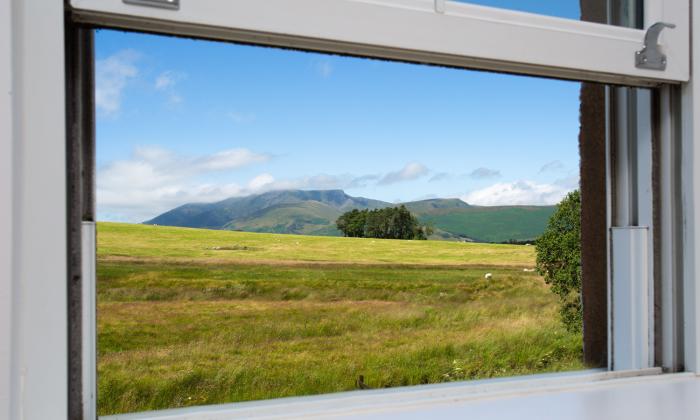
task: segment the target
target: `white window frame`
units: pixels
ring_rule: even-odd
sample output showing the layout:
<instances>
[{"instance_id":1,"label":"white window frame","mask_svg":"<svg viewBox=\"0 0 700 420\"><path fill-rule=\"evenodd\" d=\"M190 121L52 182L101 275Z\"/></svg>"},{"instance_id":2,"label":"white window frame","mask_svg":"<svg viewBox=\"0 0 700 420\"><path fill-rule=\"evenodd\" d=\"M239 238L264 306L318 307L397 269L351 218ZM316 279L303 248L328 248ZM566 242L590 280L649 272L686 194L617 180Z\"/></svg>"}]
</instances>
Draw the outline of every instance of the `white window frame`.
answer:
<instances>
[{"instance_id":1,"label":"white window frame","mask_svg":"<svg viewBox=\"0 0 700 420\"><path fill-rule=\"evenodd\" d=\"M661 41L668 59L668 68L664 71L641 69L635 66L635 53L641 49L645 34L644 30L585 22L448 1L444 3L444 12L436 12L436 5L444 2L429 0L268 0L261 1L181 0L180 11L126 4L121 0L71 0L77 19L109 26L146 29L205 37L285 46L490 70L581 80L634 85L652 85L664 82L687 82L689 77L689 4L687 0L649 0L647 22L663 21L675 24L677 28L663 30Z\"/></svg>"},{"instance_id":2,"label":"white window frame","mask_svg":"<svg viewBox=\"0 0 700 420\"><path fill-rule=\"evenodd\" d=\"M13 208L11 199L13 188L12 166L13 146L13 125L12 116L13 104L11 95L3 95L0 99L0 375L4 372L10 372L12 365L10 336L12 328L12 312L11 308L12 300L12 255L13 243L12 238ZM11 63L12 41L11 9L9 2L0 2L0 63ZM0 377L0 418L10 418L10 412L9 408L11 384L10 375ZM0 65L0 92L9 92L12 88L12 68L8 65Z\"/></svg>"},{"instance_id":3,"label":"white window frame","mask_svg":"<svg viewBox=\"0 0 700 420\"><path fill-rule=\"evenodd\" d=\"M683 170L682 206L685 216L682 243L685 254L683 271L685 336L683 352L687 371L700 373L700 264L700 248L694 245L700 237L700 224L695 221L695 210L700 206L700 141L700 84L690 78L691 61L700 66L700 41L693 44L694 54L689 54L690 15L689 0L647 0L645 26L657 21L675 23L676 29L664 31L661 42L668 57L668 68L662 72L634 68L634 53L641 48L645 31L447 2L443 12L437 12L431 0L261 0L239 1L215 0L183 0L180 11L124 5L121 0L72 0L76 18L85 22L123 28L265 44L543 76L642 86L679 83L682 94L682 110L675 110L682 122ZM0 149L3 169L9 176L0 180L0 250L11 262L0 267L0 302L12 302L0 314L0 368L10 379L0 383L0 412L12 418L36 419L61 418L67 411L67 358L66 257L65 89L63 27L63 2L40 0L4 0L0 5L0 28L10 28L10 36L0 41L0 86L8 95L1 99ZM574 374L548 378L544 389L560 388L579 383ZM590 373L586 383L609 378L610 373ZM693 8L694 20L700 22L700 10ZM171 413L170 418L184 418L187 414ZM634 375L649 373L644 369L635 371Z\"/></svg>"}]
</instances>

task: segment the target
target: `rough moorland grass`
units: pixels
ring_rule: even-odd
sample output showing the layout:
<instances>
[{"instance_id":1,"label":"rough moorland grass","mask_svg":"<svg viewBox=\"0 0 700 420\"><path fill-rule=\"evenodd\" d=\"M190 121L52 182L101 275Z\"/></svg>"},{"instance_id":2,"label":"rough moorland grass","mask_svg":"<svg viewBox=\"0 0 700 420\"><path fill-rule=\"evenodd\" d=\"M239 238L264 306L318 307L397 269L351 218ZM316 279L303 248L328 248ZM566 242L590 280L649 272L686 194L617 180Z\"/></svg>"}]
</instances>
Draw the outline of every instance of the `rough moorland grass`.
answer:
<instances>
[{"instance_id":1,"label":"rough moorland grass","mask_svg":"<svg viewBox=\"0 0 700 420\"><path fill-rule=\"evenodd\" d=\"M290 235L282 235L138 225L110 223L101 223L99 227L98 244L98 257L137 259L175 259L201 262L207 260L227 262L243 261L268 263L280 261L354 263L490 265L527 267L534 266L534 248L527 246L500 245L438 241L412 241Z\"/></svg>"},{"instance_id":2,"label":"rough moorland grass","mask_svg":"<svg viewBox=\"0 0 700 420\"><path fill-rule=\"evenodd\" d=\"M580 336L567 333L558 322L556 300L540 277L521 269L534 263L530 247L424 242L353 240L123 225L102 223L98 227L98 335L99 413L104 414L353 390L360 374L370 387L388 387L582 368ZM495 256L512 259L495 266ZM482 278L486 270L494 274L491 282ZM229 250L211 250L216 246L233 248Z\"/></svg>"}]
</instances>

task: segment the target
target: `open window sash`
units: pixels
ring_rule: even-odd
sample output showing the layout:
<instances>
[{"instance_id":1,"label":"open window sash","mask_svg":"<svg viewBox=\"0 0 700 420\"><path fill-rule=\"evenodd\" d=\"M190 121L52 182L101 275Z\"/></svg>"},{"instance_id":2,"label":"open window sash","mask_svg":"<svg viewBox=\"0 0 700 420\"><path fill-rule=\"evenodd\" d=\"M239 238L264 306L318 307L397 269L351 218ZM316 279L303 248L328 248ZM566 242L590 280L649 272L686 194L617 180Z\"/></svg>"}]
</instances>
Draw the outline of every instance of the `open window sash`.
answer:
<instances>
[{"instance_id":1,"label":"open window sash","mask_svg":"<svg viewBox=\"0 0 700 420\"><path fill-rule=\"evenodd\" d=\"M689 4L688 0L647 0L645 6L645 29L657 22L670 23L676 27L662 30L659 43L662 52L666 57L666 70L654 70L637 67L636 53L644 48L645 30L593 23L441 0L271 0L239 1L217 0L180 0L178 9L126 3L122 0L71 0L77 21L105 26L322 51L542 76L642 86L684 82L689 80Z\"/></svg>"}]
</instances>

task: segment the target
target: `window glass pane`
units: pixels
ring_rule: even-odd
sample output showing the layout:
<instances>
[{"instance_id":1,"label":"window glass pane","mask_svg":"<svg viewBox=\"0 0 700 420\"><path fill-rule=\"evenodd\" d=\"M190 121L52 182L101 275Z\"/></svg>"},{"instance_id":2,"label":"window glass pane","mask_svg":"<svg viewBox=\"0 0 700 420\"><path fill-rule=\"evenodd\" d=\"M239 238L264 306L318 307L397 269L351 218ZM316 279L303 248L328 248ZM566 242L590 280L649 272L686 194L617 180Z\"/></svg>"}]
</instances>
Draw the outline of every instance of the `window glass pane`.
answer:
<instances>
[{"instance_id":1,"label":"window glass pane","mask_svg":"<svg viewBox=\"0 0 700 420\"><path fill-rule=\"evenodd\" d=\"M639 28L643 27L643 16L644 4L643 0L560 0L556 1L546 0L451 0L460 3L465 3L544 15L556 17L600 23L611 23L615 25ZM612 13L608 17L608 8Z\"/></svg>"},{"instance_id":2,"label":"window glass pane","mask_svg":"<svg viewBox=\"0 0 700 420\"><path fill-rule=\"evenodd\" d=\"M512 10L546 15L564 18L579 20L581 16L580 0L558 0L554 1L550 0L453 0L462 3L467 3Z\"/></svg>"},{"instance_id":3,"label":"window glass pane","mask_svg":"<svg viewBox=\"0 0 700 420\"><path fill-rule=\"evenodd\" d=\"M250 46L102 30L96 32L97 204L98 411L101 415L208 404L583 369L579 269L573 265L564 289L552 287L536 269L536 250L545 245L577 255L579 221L574 192L579 186L579 83ZM556 235L534 246L556 211L555 205L568 196L573 206L567 249Z\"/></svg>"},{"instance_id":4,"label":"window glass pane","mask_svg":"<svg viewBox=\"0 0 700 420\"><path fill-rule=\"evenodd\" d=\"M643 0L562 0L558 1L540 0L452 0L452 1L512 10L556 17L600 23L611 23L615 25L643 28L643 13L644 5ZM611 13L608 17L608 7Z\"/></svg>"}]
</instances>

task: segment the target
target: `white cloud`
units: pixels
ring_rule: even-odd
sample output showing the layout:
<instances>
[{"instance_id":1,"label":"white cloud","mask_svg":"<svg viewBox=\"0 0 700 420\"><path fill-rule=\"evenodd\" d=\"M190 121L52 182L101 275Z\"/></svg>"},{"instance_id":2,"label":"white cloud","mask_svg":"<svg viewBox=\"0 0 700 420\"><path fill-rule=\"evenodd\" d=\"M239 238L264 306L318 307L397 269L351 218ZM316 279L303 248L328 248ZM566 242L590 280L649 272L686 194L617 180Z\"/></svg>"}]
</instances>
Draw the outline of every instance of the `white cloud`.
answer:
<instances>
[{"instance_id":1,"label":"white cloud","mask_svg":"<svg viewBox=\"0 0 700 420\"><path fill-rule=\"evenodd\" d=\"M187 74L170 70L169 70L163 72L156 77L154 84L155 89L166 94L168 101L171 105L178 105L184 101L183 97L174 89L177 83L185 78Z\"/></svg>"},{"instance_id":2,"label":"white cloud","mask_svg":"<svg viewBox=\"0 0 700 420\"><path fill-rule=\"evenodd\" d=\"M112 115L118 113L121 107L122 99L122 93L129 81L138 75L138 70L135 64L140 55L134 50L123 50L106 58L97 60L95 64L95 102L97 110L106 115Z\"/></svg>"},{"instance_id":3,"label":"white cloud","mask_svg":"<svg viewBox=\"0 0 700 420\"><path fill-rule=\"evenodd\" d=\"M130 222L142 222L185 203L194 202L214 202L230 197L240 195L244 189L235 183L223 185L197 184L188 184L179 179L179 182L162 185L154 188L146 188L138 183L132 184L132 188L108 189L98 186L97 192L98 208L98 219L103 220L110 220ZM124 184L130 181L139 181L134 177L124 177Z\"/></svg>"},{"instance_id":4,"label":"white cloud","mask_svg":"<svg viewBox=\"0 0 700 420\"><path fill-rule=\"evenodd\" d=\"M192 160L193 166L196 170L205 172L210 171L230 170L256 163L261 163L269 160L270 155L256 153L244 148L226 150L194 159Z\"/></svg>"},{"instance_id":5,"label":"white cloud","mask_svg":"<svg viewBox=\"0 0 700 420\"><path fill-rule=\"evenodd\" d=\"M375 174L356 175L350 174L319 174L290 179L276 179L271 173L261 173L242 183L217 184L210 181L213 177L207 175L235 170L247 166L266 162L270 159L269 155L255 152L248 149L229 149L206 155L191 157L182 156L161 147L139 147L134 150L130 158L111 162L98 170L97 181L98 216L102 219L138 222L147 220L182 204L196 202L213 202L236 196L242 196L276 190L294 189L311 190L347 189L360 188L372 184L388 184L420 178L428 175L429 170L420 163L410 163L400 170L382 176Z\"/></svg>"},{"instance_id":6,"label":"white cloud","mask_svg":"<svg viewBox=\"0 0 700 420\"><path fill-rule=\"evenodd\" d=\"M472 179L477 179L479 180L497 178L501 176L500 171L483 167L480 167L471 172L469 175Z\"/></svg>"},{"instance_id":7,"label":"white cloud","mask_svg":"<svg viewBox=\"0 0 700 420\"><path fill-rule=\"evenodd\" d=\"M333 66L330 62L323 60L325 61L321 61L316 64L316 70L321 77L323 78L327 78L331 76L334 70Z\"/></svg>"},{"instance_id":8,"label":"white cloud","mask_svg":"<svg viewBox=\"0 0 700 420\"><path fill-rule=\"evenodd\" d=\"M252 113L247 113L236 111L231 111L226 115L237 124L241 124L248 123L252 122L256 120L256 115Z\"/></svg>"},{"instance_id":9,"label":"white cloud","mask_svg":"<svg viewBox=\"0 0 700 420\"><path fill-rule=\"evenodd\" d=\"M161 161L173 160L176 158L173 152L163 148L155 146L142 146L134 148L133 155L135 159L143 161L150 161L154 162Z\"/></svg>"},{"instance_id":10,"label":"white cloud","mask_svg":"<svg viewBox=\"0 0 700 420\"><path fill-rule=\"evenodd\" d=\"M379 179L380 175L355 176L351 174L335 175L325 174L278 180L268 173L261 173L242 184L233 183L219 184L201 181L203 176L234 170L247 166L268 161L271 156L246 149L232 149L201 156L185 157L160 147L139 147L134 150L130 158L111 162L99 169L97 176L97 190L98 216L100 220L113 220L133 222L141 222L185 203L200 202L213 202L236 196L243 196L275 190L296 189L344 189L359 188Z\"/></svg>"},{"instance_id":11,"label":"white cloud","mask_svg":"<svg viewBox=\"0 0 700 420\"><path fill-rule=\"evenodd\" d=\"M168 103L171 105L178 105L184 102L184 98L180 95L176 93L170 92L167 96Z\"/></svg>"},{"instance_id":12,"label":"white cloud","mask_svg":"<svg viewBox=\"0 0 700 420\"><path fill-rule=\"evenodd\" d=\"M556 180L554 184L560 186L570 191L571 191L579 188L580 184L580 178L577 174L575 175L571 175L565 178Z\"/></svg>"},{"instance_id":13,"label":"white cloud","mask_svg":"<svg viewBox=\"0 0 700 420\"><path fill-rule=\"evenodd\" d=\"M117 193L125 192L130 189L142 189L159 188L171 182L178 180L179 177L169 173L150 161L135 159L129 160L117 161L108 165L100 170L97 175L98 185L98 189L111 190Z\"/></svg>"},{"instance_id":14,"label":"white cloud","mask_svg":"<svg viewBox=\"0 0 700 420\"><path fill-rule=\"evenodd\" d=\"M367 186L371 182L379 180L381 178L380 175L373 174L361 175L363 176L354 177L351 181L347 183L344 188L350 189L357 188L362 188Z\"/></svg>"},{"instance_id":15,"label":"white cloud","mask_svg":"<svg viewBox=\"0 0 700 420\"><path fill-rule=\"evenodd\" d=\"M314 190L346 189L350 188L358 182L357 180L364 177L354 177L351 175L338 175L320 174L292 179L281 180L277 180L269 174L260 174L248 184L251 193L257 193L275 190L294 190L299 189Z\"/></svg>"},{"instance_id":16,"label":"white cloud","mask_svg":"<svg viewBox=\"0 0 700 420\"><path fill-rule=\"evenodd\" d=\"M417 197L409 201L418 201L434 199L443 198L445 197L441 197L435 194L426 194Z\"/></svg>"},{"instance_id":17,"label":"white cloud","mask_svg":"<svg viewBox=\"0 0 700 420\"><path fill-rule=\"evenodd\" d=\"M316 175L304 177L295 181L299 187L296 188L311 189L342 189L354 181L354 177L347 175L340 175L340 176L325 174L318 174Z\"/></svg>"},{"instance_id":18,"label":"white cloud","mask_svg":"<svg viewBox=\"0 0 700 420\"><path fill-rule=\"evenodd\" d=\"M245 166L263 162L269 159L268 155L253 152L247 149L232 149L193 158L180 156L168 150L156 147L143 147L135 149L131 158L112 162L99 169L97 176L97 199L99 216L104 219L138 222L146 220L179 205L189 202L209 202L249 193L250 189L234 183L217 185L201 181L199 177L211 173L235 170ZM256 185L265 185L258 180Z\"/></svg>"},{"instance_id":19,"label":"white cloud","mask_svg":"<svg viewBox=\"0 0 700 420\"><path fill-rule=\"evenodd\" d=\"M548 172L554 172L563 170L565 166L564 165L561 161L557 160L555 160L547 163L541 167L538 173L540 174Z\"/></svg>"},{"instance_id":20,"label":"white cloud","mask_svg":"<svg viewBox=\"0 0 700 420\"><path fill-rule=\"evenodd\" d=\"M429 171L428 168L421 164L416 162L413 162L408 164L403 168L401 170L388 173L378 181L378 185L387 185L405 181L414 180L427 175Z\"/></svg>"},{"instance_id":21,"label":"white cloud","mask_svg":"<svg viewBox=\"0 0 700 420\"><path fill-rule=\"evenodd\" d=\"M250 180L247 185L247 188L241 191L242 195L263 193L263 192L279 190L326 190L339 189L344 190L362 187L366 185L368 181L378 179L377 175L366 175L357 177L349 174L338 175L324 174L319 174L289 179L275 179L270 173L262 173Z\"/></svg>"},{"instance_id":22,"label":"white cloud","mask_svg":"<svg viewBox=\"0 0 700 420\"><path fill-rule=\"evenodd\" d=\"M578 179L573 177L557 181L551 184L541 183L525 180L508 183L498 183L482 189L471 192L460 198L464 201L470 204L487 206L506 205L550 205L557 204L569 192L576 188L578 184Z\"/></svg>"},{"instance_id":23,"label":"white cloud","mask_svg":"<svg viewBox=\"0 0 700 420\"><path fill-rule=\"evenodd\" d=\"M163 90L168 88L174 86L176 82L173 74L170 70L162 73L156 78L155 83L155 88L158 90Z\"/></svg>"},{"instance_id":24,"label":"white cloud","mask_svg":"<svg viewBox=\"0 0 700 420\"><path fill-rule=\"evenodd\" d=\"M263 189L268 186L274 185L275 180L273 176L266 173L264 173L257 176L250 181L248 185L251 190L259 190Z\"/></svg>"},{"instance_id":25,"label":"white cloud","mask_svg":"<svg viewBox=\"0 0 700 420\"><path fill-rule=\"evenodd\" d=\"M445 180L450 178L451 176L450 174L445 172L441 172L434 175L427 181L430 182L437 182Z\"/></svg>"}]
</instances>

